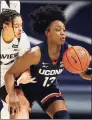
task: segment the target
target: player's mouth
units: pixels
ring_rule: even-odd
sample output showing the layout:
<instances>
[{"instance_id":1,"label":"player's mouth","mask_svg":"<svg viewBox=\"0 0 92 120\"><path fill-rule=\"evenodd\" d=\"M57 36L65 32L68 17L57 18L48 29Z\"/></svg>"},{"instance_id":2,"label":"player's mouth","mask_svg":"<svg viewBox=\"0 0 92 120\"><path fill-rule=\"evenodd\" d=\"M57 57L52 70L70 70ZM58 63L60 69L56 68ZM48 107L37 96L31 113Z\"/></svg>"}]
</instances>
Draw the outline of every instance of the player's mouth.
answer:
<instances>
[{"instance_id":1,"label":"player's mouth","mask_svg":"<svg viewBox=\"0 0 92 120\"><path fill-rule=\"evenodd\" d=\"M65 41L65 37L61 37L60 40Z\"/></svg>"},{"instance_id":2,"label":"player's mouth","mask_svg":"<svg viewBox=\"0 0 92 120\"><path fill-rule=\"evenodd\" d=\"M18 33L18 35L21 35L21 33Z\"/></svg>"}]
</instances>

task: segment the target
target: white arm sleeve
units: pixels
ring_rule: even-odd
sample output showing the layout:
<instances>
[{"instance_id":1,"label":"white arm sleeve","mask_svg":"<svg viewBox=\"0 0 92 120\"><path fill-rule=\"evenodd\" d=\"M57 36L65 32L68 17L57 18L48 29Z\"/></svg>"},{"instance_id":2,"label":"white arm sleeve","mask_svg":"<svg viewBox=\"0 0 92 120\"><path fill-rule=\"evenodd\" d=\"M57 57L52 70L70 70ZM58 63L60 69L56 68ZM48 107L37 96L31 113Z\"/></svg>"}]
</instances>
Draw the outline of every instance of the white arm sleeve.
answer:
<instances>
[{"instance_id":1,"label":"white arm sleeve","mask_svg":"<svg viewBox=\"0 0 92 120\"><path fill-rule=\"evenodd\" d=\"M30 41L29 40L27 35L25 35L27 34L23 32L20 39L19 46L19 56L21 56L27 51L30 49L31 49Z\"/></svg>"}]
</instances>

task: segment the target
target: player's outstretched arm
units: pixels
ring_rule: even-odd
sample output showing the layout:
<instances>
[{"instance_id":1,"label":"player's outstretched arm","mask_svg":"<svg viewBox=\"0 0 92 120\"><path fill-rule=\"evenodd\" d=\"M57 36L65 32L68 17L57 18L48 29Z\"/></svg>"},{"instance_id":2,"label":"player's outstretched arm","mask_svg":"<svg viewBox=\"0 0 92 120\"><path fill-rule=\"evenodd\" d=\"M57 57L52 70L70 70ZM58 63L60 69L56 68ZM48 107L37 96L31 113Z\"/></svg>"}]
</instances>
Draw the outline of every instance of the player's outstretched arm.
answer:
<instances>
[{"instance_id":1,"label":"player's outstretched arm","mask_svg":"<svg viewBox=\"0 0 92 120\"><path fill-rule=\"evenodd\" d=\"M28 69L29 69L31 65L37 64L40 60L40 52L39 47L35 47L25 53L24 55L18 58L18 59L13 66L9 69L5 75L5 83L6 89L8 93L11 93L11 87L13 91L14 90L13 86L14 88L14 84L15 78L19 76Z\"/></svg>"},{"instance_id":2,"label":"player's outstretched arm","mask_svg":"<svg viewBox=\"0 0 92 120\"><path fill-rule=\"evenodd\" d=\"M18 98L15 91L14 84L15 78L21 75L21 73L22 73L28 69L28 67L29 69L31 65L37 64L40 60L40 52L39 47L35 47L33 48L25 53L25 54L18 59L13 66L9 69L5 75L5 85L7 92L9 96L9 102L11 103L9 103L12 108L18 109L19 112L19 106L20 108Z\"/></svg>"}]
</instances>

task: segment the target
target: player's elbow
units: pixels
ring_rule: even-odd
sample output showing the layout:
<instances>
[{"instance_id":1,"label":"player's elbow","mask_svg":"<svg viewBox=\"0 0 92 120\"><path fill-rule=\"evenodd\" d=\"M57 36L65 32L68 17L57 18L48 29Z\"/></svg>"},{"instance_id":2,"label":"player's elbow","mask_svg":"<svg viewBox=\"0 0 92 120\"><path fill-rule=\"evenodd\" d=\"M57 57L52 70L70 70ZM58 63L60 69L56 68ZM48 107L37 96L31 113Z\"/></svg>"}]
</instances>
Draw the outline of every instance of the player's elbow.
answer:
<instances>
[{"instance_id":1,"label":"player's elbow","mask_svg":"<svg viewBox=\"0 0 92 120\"><path fill-rule=\"evenodd\" d=\"M11 73L13 72L7 71L4 77L5 83L5 85L12 82L11 81L11 80L14 75Z\"/></svg>"}]
</instances>

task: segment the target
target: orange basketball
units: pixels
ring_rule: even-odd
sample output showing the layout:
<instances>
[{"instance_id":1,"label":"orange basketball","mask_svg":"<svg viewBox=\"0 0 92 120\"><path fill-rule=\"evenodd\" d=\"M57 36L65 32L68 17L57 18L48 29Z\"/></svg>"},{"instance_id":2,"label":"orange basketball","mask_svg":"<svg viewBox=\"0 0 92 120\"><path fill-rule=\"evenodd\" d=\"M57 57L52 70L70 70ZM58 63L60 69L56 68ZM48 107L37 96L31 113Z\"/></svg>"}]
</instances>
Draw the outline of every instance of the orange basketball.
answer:
<instances>
[{"instance_id":1,"label":"orange basketball","mask_svg":"<svg viewBox=\"0 0 92 120\"><path fill-rule=\"evenodd\" d=\"M73 46L69 48L64 52L63 58L63 62L64 66L69 72L78 74L79 73L80 73L86 70L88 67L90 63L90 56L87 50L84 48L80 46Z\"/></svg>"}]
</instances>

